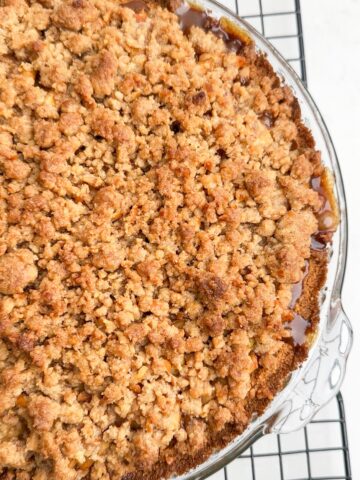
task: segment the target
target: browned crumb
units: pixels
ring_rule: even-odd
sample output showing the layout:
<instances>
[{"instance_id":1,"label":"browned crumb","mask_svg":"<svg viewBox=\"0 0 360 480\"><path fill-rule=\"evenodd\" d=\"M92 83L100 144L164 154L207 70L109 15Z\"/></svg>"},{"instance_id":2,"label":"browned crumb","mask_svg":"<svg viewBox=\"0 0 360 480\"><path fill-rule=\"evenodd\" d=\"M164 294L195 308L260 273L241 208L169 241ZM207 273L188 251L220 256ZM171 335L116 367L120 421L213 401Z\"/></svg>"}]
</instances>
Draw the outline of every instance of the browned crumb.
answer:
<instances>
[{"instance_id":1,"label":"browned crumb","mask_svg":"<svg viewBox=\"0 0 360 480\"><path fill-rule=\"evenodd\" d=\"M283 386L289 373L306 355L306 347L294 346L288 326L293 285L301 280L308 265L303 291L295 309L315 327L318 317L318 294L326 274L327 252L310 250L311 236L318 231L317 214L324 200L309 182L325 173L311 135L300 122L299 107L289 87L283 86L263 57L257 55L247 40L242 56L228 50L221 39L195 26L185 36L174 13L157 5L128 9L115 0L0 0L0 477L8 480L157 479L188 470L243 431L254 413L260 413ZM165 4L174 11L179 2L171 0Z\"/></svg>"}]
</instances>

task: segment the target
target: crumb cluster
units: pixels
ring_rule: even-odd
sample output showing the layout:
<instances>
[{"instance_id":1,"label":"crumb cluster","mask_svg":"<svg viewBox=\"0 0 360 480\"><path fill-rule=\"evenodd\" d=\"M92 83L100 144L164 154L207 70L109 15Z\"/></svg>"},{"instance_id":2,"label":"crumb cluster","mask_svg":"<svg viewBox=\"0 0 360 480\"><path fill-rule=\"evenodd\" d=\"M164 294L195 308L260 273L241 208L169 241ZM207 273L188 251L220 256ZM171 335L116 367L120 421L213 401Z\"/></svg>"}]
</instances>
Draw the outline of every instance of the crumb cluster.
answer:
<instances>
[{"instance_id":1,"label":"crumb cluster","mask_svg":"<svg viewBox=\"0 0 360 480\"><path fill-rule=\"evenodd\" d=\"M318 231L317 213L324 200L310 185L310 179L321 176L324 169L308 132L300 121L299 107L289 87L282 86L264 58L256 54L253 45L246 45L240 55L228 50L222 40L194 25L185 36L175 14L157 4L137 13L114 0L0 0L0 478L8 480L153 479L187 469L245 428L254 412L260 412L283 385L298 358L288 325L294 314L290 307L293 285L302 280L307 262L311 285L302 304L314 322L318 312L317 295L326 270L326 252L310 253L311 236Z\"/></svg>"}]
</instances>

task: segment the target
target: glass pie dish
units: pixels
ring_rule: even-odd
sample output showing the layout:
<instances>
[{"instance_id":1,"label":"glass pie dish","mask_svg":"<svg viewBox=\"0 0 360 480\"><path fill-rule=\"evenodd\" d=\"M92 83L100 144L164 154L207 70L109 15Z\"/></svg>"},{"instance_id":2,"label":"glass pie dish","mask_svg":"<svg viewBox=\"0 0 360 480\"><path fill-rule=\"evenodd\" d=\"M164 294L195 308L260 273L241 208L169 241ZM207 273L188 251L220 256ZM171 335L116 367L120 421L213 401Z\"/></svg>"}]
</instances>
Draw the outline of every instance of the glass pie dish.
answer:
<instances>
[{"instance_id":1,"label":"glass pie dish","mask_svg":"<svg viewBox=\"0 0 360 480\"><path fill-rule=\"evenodd\" d=\"M319 410L334 397L339 390L345 374L347 360L352 344L352 327L342 307L341 290L345 271L347 250L347 217L345 193L338 159L330 136L323 119L312 98L293 69L272 45L248 23L214 0L202 0L195 4L215 19L224 19L250 35L254 42L258 51L264 53L280 79L292 89L301 109L303 122L311 130L317 149L321 151L323 164L332 171L335 181L334 193L339 207L341 221L328 249L329 253L328 273L326 282L320 294L320 321L307 358L291 375L286 386L274 399L262 415L253 419L246 430L223 449L215 453L206 461L194 469L180 476L173 477L173 480L198 480L206 478L230 462L263 435L271 433L288 433L296 430L308 423Z\"/></svg>"}]
</instances>

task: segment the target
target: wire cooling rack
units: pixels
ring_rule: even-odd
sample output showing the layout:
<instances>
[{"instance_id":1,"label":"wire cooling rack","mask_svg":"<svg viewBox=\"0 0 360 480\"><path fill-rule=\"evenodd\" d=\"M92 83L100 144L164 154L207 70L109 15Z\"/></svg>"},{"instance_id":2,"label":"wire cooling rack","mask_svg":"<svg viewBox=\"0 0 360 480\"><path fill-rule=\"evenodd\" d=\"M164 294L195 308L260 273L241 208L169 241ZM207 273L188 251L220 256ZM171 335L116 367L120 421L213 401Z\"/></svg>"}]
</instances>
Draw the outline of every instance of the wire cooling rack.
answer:
<instances>
[{"instance_id":1,"label":"wire cooling rack","mask_svg":"<svg viewBox=\"0 0 360 480\"><path fill-rule=\"evenodd\" d=\"M312 422L304 428L294 433L283 435L268 435L263 437L239 457L226 467L209 478L209 480L352 480L345 417L343 401L340 393L337 398L335 398L319 412Z\"/></svg>"},{"instance_id":2,"label":"wire cooling rack","mask_svg":"<svg viewBox=\"0 0 360 480\"><path fill-rule=\"evenodd\" d=\"M208 480L352 480L350 462L344 407L342 398L340 393L332 402L321 410L310 424L297 432L285 435L267 435L258 441L237 459L214 475ZM307 81L301 14L300 0L219 0L226 6L239 14L270 40L288 61L306 85Z\"/></svg>"},{"instance_id":3,"label":"wire cooling rack","mask_svg":"<svg viewBox=\"0 0 360 480\"><path fill-rule=\"evenodd\" d=\"M296 432L284 435L268 435L262 438L229 465L209 478L209 480L352 480L344 407L341 393L332 402L321 410L310 424Z\"/></svg>"},{"instance_id":4,"label":"wire cooling rack","mask_svg":"<svg viewBox=\"0 0 360 480\"><path fill-rule=\"evenodd\" d=\"M300 3L300 0L218 0L223 4L240 15L250 23L260 32L269 39L288 61L306 84L306 71Z\"/></svg>"}]
</instances>

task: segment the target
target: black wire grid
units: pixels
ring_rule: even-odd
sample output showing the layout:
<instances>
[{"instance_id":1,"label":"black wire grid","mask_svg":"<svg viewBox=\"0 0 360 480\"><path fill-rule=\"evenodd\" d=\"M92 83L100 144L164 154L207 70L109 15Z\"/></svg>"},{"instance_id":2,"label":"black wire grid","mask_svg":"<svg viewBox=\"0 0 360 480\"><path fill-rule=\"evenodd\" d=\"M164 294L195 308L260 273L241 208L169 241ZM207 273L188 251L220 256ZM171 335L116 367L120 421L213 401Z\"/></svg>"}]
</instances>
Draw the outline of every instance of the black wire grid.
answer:
<instances>
[{"instance_id":1,"label":"black wire grid","mask_svg":"<svg viewBox=\"0 0 360 480\"><path fill-rule=\"evenodd\" d=\"M243 454L222 470L208 480L352 480L344 407L341 393L335 399L318 414L312 422L304 428L294 433L283 435L267 435L259 440Z\"/></svg>"},{"instance_id":2,"label":"black wire grid","mask_svg":"<svg viewBox=\"0 0 360 480\"><path fill-rule=\"evenodd\" d=\"M301 16L300 0L219 0L225 5L239 14L250 23L268 39L271 41L298 73L305 85L307 84L307 80Z\"/></svg>"},{"instance_id":3,"label":"black wire grid","mask_svg":"<svg viewBox=\"0 0 360 480\"><path fill-rule=\"evenodd\" d=\"M336 398L322 410L309 425L297 432L285 435L267 435L258 441L236 460L208 480L352 480L344 406L341 393ZM279 50L292 66L306 85L307 79L301 13L300 0L220 0L225 5L240 15L250 23L268 39Z\"/></svg>"},{"instance_id":4,"label":"black wire grid","mask_svg":"<svg viewBox=\"0 0 360 480\"><path fill-rule=\"evenodd\" d=\"M267 435L259 440L243 454L222 470L208 480L352 480L343 400L340 393L335 399L319 413L311 423L304 428L296 432L284 435Z\"/></svg>"}]
</instances>

